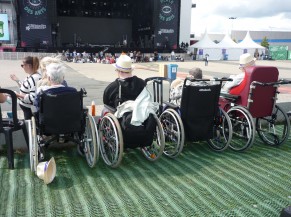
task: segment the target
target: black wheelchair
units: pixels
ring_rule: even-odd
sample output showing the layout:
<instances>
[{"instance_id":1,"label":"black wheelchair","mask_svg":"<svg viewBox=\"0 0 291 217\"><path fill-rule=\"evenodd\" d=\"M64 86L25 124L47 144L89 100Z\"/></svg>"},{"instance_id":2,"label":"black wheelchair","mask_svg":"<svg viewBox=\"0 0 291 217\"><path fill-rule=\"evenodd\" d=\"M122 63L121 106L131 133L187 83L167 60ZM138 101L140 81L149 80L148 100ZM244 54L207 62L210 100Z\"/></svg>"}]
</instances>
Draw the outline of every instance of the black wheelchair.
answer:
<instances>
[{"instance_id":1,"label":"black wheelchair","mask_svg":"<svg viewBox=\"0 0 291 217\"><path fill-rule=\"evenodd\" d=\"M143 122L141 126L134 126L130 124L132 116L132 112L128 112L124 113L122 117L118 118L115 115L116 109L113 108L105 104L105 108L109 111L102 116L98 124L98 128L100 139L100 149L101 155L105 163L110 167L115 168L119 166L122 160L123 152L127 149L131 149L140 148L143 154L147 160L151 161L155 161L160 158L163 153L165 145L165 139L163 129L158 117L156 113L150 113L147 119ZM121 97L121 88L119 88L119 97Z\"/></svg>"},{"instance_id":2,"label":"black wheelchair","mask_svg":"<svg viewBox=\"0 0 291 217\"><path fill-rule=\"evenodd\" d=\"M163 86L171 80L161 77L153 77L145 80L148 82L153 80L153 86L154 98L160 105L159 114L159 118L162 124L165 135L165 148L164 153L169 157L174 158L178 156L183 149L184 144L186 140L191 142L200 141L207 141L211 148L216 151L222 151L227 148L232 138L232 125L229 117L226 112L219 108L219 103L218 103L221 87L221 83L230 79L202 79L198 80L187 78L184 81L181 98L181 104L180 106L170 103L170 98L168 102L163 100ZM202 82L204 85L201 86Z\"/></svg>"},{"instance_id":3,"label":"black wheelchair","mask_svg":"<svg viewBox=\"0 0 291 217\"><path fill-rule=\"evenodd\" d=\"M30 122L28 131L30 140L29 150L30 154L30 167L33 172L36 172L38 162L44 160L44 152L47 147L54 142L67 142L71 141L77 145L78 152L86 158L89 167L94 167L99 157L99 137L96 124L94 118L88 113L88 109L83 107L83 97L86 93L84 89L79 90L81 91L53 95L43 92L40 97L40 105L39 110L35 112Z\"/></svg>"}]
</instances>

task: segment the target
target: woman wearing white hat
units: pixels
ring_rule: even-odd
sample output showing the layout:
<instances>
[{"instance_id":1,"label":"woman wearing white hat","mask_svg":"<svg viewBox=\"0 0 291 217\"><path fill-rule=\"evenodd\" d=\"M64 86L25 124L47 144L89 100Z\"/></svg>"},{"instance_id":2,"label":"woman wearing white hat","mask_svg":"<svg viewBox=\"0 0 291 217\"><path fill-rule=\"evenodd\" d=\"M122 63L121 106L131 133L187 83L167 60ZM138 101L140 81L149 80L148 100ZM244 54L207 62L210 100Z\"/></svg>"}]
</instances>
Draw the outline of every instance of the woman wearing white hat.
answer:
<instances>
[{"instance_id":1,"label":"woman wearing white hat","mask_svg":"<svg viewBox=\"0 0 291 217\"><path fill-rule=\"evenodd\" d=\"M146 85L145 81L142 79L132 75L132 61L130 57L124 54L121 54L117 61L113 66L114 66L117 73L118 78L114 81L108 85L104 91L103 98L103 103L112 107L115 108L120 104L121 104L126 101L131 100L135 100L137 97L142 91ZM119 84L121 87L121 96L119 99Z\"/></svg>"},{"instance_id":2,"label":"woman wearing white hat","mask_svg":"<svg viewBox=\"0 0 291 217\"><path fill-rule=\"evenodd\" d=\"M234 79L231 81L226 82L224 86L222 88L221 92L227 93L231 93L231 89L239 85L243 80L245 76L245 70L247 67L254 66L255 64L256 58L253 58L250 53L245 53L240 56L239 69L240 69L244 72L236 75L231 75L230 78Z\"/></svg>"}]
</instances>

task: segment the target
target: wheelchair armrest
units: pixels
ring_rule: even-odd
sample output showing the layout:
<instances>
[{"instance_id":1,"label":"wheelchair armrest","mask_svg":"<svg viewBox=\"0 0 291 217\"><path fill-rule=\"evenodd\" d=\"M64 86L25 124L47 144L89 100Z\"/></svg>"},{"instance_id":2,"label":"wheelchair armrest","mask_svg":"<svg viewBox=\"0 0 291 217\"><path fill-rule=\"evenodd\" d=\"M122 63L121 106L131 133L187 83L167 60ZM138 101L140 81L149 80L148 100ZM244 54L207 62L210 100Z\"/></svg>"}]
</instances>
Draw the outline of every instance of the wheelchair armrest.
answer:
<instances>
[{"instance_id":1,"label":"wheelchair armrest","mask_svg":"<svg viewBox=\"0 0 291 217\"><path fill-rule=\"evenodd\" d=\"M238 100L240 97L239 95L234 95L227 93L220 93L220 95L221 97L229 100L234 101Z\"/></svg>"},{"instance_id":2,"label":"wheelchair armrest","mask_svg":"<svg viewBox=\"0 0 291 217\"><path fill-rule=\"evenodd\" d=\"M169 102L164 102L165 105L171 108L176 110L177 108L178 110L179 106L171 103Z\"/></svg>"},{"instance_id":3,"label":"wheelchair armrest","mask_svg":"<svg viewBox=\"0 0 291 217\"><path fill-rule=\"evenodd\" d=\"M114 108L110 106L105 104L104 107L110 111L110 112L115 113L116 112L116 108Z\"/></svg>"}]
</instances>

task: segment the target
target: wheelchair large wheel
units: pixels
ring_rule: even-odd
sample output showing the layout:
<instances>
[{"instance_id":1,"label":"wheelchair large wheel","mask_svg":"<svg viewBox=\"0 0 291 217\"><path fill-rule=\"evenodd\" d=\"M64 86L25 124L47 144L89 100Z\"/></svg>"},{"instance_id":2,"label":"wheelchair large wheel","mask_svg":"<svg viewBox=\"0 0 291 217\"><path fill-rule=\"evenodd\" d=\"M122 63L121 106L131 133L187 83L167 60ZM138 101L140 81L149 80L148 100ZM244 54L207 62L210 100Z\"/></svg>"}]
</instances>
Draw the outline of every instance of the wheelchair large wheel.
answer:
<instances>
[{"instance_id":1,"label":"wheelchair large wheel","mask_svg":"<svg viewBox=\"0 0 291 217\"><path fill-rule=\"evenodd\" d=\"M165 146L165 138L162 125L157 116L157 115L154 114L154 116L156 123L156 132L155 130L154 135L153 144L152 142L151 146L143 147L141 148L142 152L146 158L150 161L155 161L160 158L161 155L163 154Z\"/></svg>"},{"instance_id":2,"label":"wheelchair large wheel","mask_svg":"<svg viewBox=\"0 0 291 217\"><path fill-rule=\"evenodd\" d=\"M252 115L250 114L248 110L241 106L235 106L226 111L230 118L233 130L232 140L231 141L229 145L230 148L235 151L243 151L251 147L254 141L255 137L255 126Z\"/></svg>"},{"instance_id":3,"label":"wheelchair large wheel","mask_svg":"<svg viewBox=\"0 0 291 217\"><path fill-rule=\"evenodd\" d=\"M282 109L279 105L275 105L271 116L261 118L257 118L256 123L256 129L260 138L267 144L273 146L277 146L282 144L288 139L290 131L290 122L287 115Z\"/></svg>"},{"instance_id":4,"label":"wheelchair large wheel","mask_svg":"<svg viewBox=\"0 0 291 217\"><path fill-rule=\"evenodd\" d=\"M93 168L95 165L99 157L99 138L97 129L95 121L93 117L89 114L87 114L86 119L86 125L84 135L84 153L89 167Z\"/></svg>"},{"instance_id":5,"label":"wheelchair large wheel","mask_svg":"<svg viewBox=\"0 0 291 217\"><path fill-rule=\"evenodd\" d=\"M163 128L165 139L165 145L164 154L169 157L173 158L178 156L181 152L183 149L184 144L185 140L185 136L184 127L181 119L179 115L175 110L171 109L166 109L160 116L159 118Z\"/></svg>"},{"instance_id":6,"label":"wheelchair large wheel","mask_svg":"<svg viewBox=\"0 0 291 217\"><path fill-rule=\"evenodd\" d=\"M25 121L28 135L29 141L29 150L30 164L30 168L32 172L34 172L34 168L33 155L33 151L32 153L33 147L32 149L33 142L32 127L32 125L31 120L27 120Z\"/></svg>"},{"instance_id":7,"label":"wheelchair large wheel","mask_svg":"<svg viewBox=\"0 0 291 217\"><path fill-rule=\"evenodd\" d=\"M117 119L113 114L109 113L107 113L101 120L99 127L100 143L100 149L101 155L105 163L111 167L115 168L119 165L122 159L123 149L124 148L123 141L122 131L119 123Z\"/></svg>"},{"instance_id":8,"label":"wheelchair large wheel","mask_svg":"<svg viewBox=\"0 0 291 217\"><path fill-rule=\"evenodd\" d=\"M211 139L207 141L209 145L214 151L219 151L217 152L223 151L228 147L232 139L232 135L233 133L231 121L229 117L225 111L219 108L218 112L214 120L213 139Z\"/></svg>"},{"instance_id":9,"label":"wheelchair large wheel","mask_svg":"<svg viewBox=\"0 0 291 217\"><path fill-rule=\"evenodd\" d=\"M31 141L29 145L30 163L30 167L32 172L36 172L37 170L37 166L39 161L38 158L38 139L36 126L36 122L34 117L32 117L31 120L31 129L28 131L31 131Z\"/></svg>"}]
</instances>

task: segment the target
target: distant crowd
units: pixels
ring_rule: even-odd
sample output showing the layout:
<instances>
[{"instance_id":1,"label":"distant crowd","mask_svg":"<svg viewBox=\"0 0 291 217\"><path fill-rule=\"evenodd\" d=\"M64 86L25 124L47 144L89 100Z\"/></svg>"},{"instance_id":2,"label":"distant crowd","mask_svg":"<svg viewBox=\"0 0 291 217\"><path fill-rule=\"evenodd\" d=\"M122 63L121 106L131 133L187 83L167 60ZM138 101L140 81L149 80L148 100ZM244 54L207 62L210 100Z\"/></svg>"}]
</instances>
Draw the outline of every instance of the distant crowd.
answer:
<instances>
[{"instance_id":1,"label":"distant crowd","mask_svg":"<svg viewBox=\"0 0 291 217\"><path fill-rule=\"evenodd\" d=\"M114 53L107 53L106 50L98 52L99 53L88 53L85 51L81 53L80 53L75 50L72 53L68 50L62 52L62 59L68 62L81 63L94 63L111 64L115 63L118 56ZM140 51L130 51L126 54L132 59L132 63L149 62L161 60L159 61L184 61L184 58L179 55L175 55L175 53L173 50L169 56L165 56L160 54L156 51L154 53L145 55L145 54Z\"/></svg>"}]
</instances>

